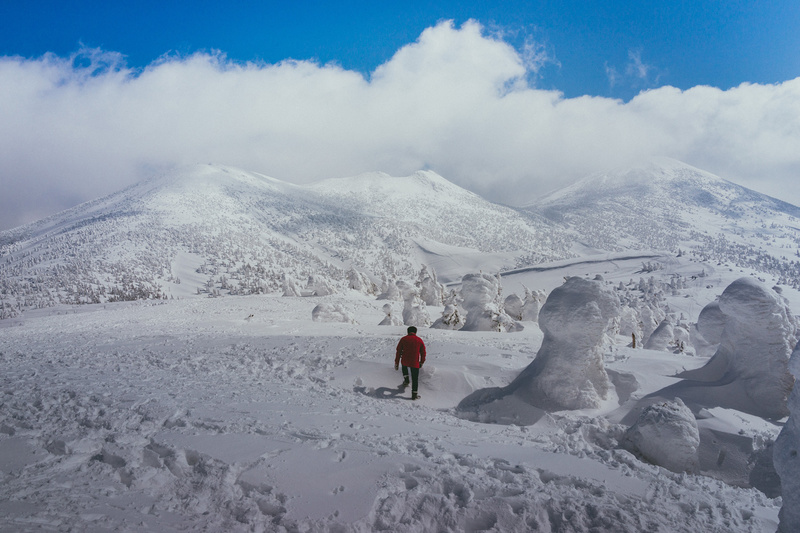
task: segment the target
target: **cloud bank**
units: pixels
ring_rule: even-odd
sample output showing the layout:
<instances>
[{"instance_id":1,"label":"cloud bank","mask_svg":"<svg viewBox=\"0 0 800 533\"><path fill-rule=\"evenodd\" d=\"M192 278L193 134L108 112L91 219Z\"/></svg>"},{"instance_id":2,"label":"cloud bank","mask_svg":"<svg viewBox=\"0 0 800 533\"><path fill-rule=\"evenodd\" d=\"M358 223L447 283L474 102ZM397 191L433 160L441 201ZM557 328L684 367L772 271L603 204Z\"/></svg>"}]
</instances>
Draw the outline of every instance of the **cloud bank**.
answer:
<instances>
[{"instance_id":1,"label":"cloud bank","mask_svg":"<svg viewBox=\"0 0 800 533\"><path fill-rule=\"evenodd\" d=\"M628 102L600 97L564 98L560 92L541 90L531 85L531 49L518 51L472 21L457 29L448 21L424 31L417 41L404 47L367 77L332 64L288 60L277 64L232 62L219 52L165 57L142 70L128 69L119 53L83 49L71 57L0 57L0 229L6 229L116 190L169 166L198 162L229 164L299 183L378 170L401 176L425 167L493 200L512 204L528 200L592 172L634 163L656 155L670 156L798 205L800 196L795 183L800 174L800 78L775 85L744 84L728 90L699 86L685 91L666 86L643 92Z\"/></svg>"}]
</instances>

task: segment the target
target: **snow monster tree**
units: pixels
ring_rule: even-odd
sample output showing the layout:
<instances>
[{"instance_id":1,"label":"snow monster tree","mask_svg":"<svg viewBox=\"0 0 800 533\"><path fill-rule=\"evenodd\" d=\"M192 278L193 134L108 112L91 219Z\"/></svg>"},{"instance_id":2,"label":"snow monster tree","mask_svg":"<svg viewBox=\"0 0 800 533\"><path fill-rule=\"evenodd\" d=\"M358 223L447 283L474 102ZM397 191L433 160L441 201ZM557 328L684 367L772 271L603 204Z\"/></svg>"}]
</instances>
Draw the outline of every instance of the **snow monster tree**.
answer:
<instances>
[{"instance_id":1,"label":"snow monster tree","mask_svg":"<svg viewBox=\"0 0 800 533\"><path fill-rule=\"evenodd\" d=\"M800 390L795 381L795 385L788 399L788 408L790 416L776 441L774 449L774 462L776 470L781 479L782 498L783 502L780 515L779 533L787 533L800 531ZM790 359L790 370L795 379L800 378L800 343L798 343Z\"/></svg>"},{"instance_id":2,"label":"snow monster tree","mask_svg":"<svg viewBox=\"0 0 800 533\"><path fill-rule=\"evenodd\" d=\"M542 345L534 361L507 387L478 390L463 400L457 408L462 417L489 422L528 424L533 423L546 411L598 408L607 397L611 384L603 365L602 352L605 336L616 325L620 310L618 298L605 288L601 280L590 280L574 277L567 279L562 286L553 290L539 313L539 325L544 334Z\"/></svg>"},{"instance_id":3,"label":"snow monster tree","mask_svg":"<svg viewBox=\"0 0 800 533\"><path fill-rule=\"evenodd\" d=\"M787 402L794 380L788 369L789 357L797 341L795 334L797 324L785 299L776 291L749 277L743 277L730 284L719 298L718 306L724 323L715 355L703 367L678 374L684 380L652 394L648 398L680 398L696 412L701 407L719 407L732 408L760 417L779 419L788 415Z\"/></svg>"}]
</instances>

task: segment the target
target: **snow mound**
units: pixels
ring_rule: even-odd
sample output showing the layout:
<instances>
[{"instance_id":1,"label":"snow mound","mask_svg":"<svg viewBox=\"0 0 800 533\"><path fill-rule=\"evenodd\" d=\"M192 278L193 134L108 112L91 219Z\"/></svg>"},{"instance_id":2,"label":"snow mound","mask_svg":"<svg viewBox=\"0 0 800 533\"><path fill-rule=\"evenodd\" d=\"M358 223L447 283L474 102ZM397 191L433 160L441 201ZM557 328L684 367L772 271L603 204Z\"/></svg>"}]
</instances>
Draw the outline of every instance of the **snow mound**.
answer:
<instances>
[{"instance_id":1,"label":"snow mound","mask_svg":"<svg viewBox=\"0 0 800 533\"><path fill-rule=\"evenodd\" d=\"M668 351L669 346L674 340L675 335L672 322L669 316L664 318L659 325L648 338L644 346L645 349L649 350Z\"/></svg>"},{"instance_id":2,"label":"snow mound","mask_svg":"<svg viewBox=\"0 0 800 533\"><path fill-rule=\"evenodd\" d=\"M562 286L553 290L541 310L539 317L539 325L544 334L542 345L536 357L508 387L478 390L459 403L458 410L463 417L486 421L524 423L534 423L546 411L553 411L597 408L607 399L611 383L603 365L602 350L607 332L616 325L620 309L617 297L605 288L601 281L571 277Z\"/></svg>"},{"instance_id":3,"label":"snow mound","mask_svg":"<svg viewBox=\"0 0 800 533\"><path fill-rule=\"evenodd\" d=\"M315 322L331 322L354 323L355 321L352 315L340 304L326 303L324 302L317 305L312 311L312 320Z\"/></svg>"},{"instance_id":4,"label":"snow mound","mask_svg":"<svg viewBox=\"0 0 800 533\"><path fill-rule=\"evenodd\" d=\"M700 440L698 425L692 412L679 397L674 400L650 405L642 411L638 419L627 431L622 443L625 448L649 462L663 467L675 472L694 471L698 465Z\"/></svg>"},{"instance_id":5,"label":"snow mound","mask_svg":"<svg viewBox=\"0 0 800 533\"><path fill-rule=\"evenodd\" d=\"M789 357L796 342L796 321L783 297L752 278L745 277L732 282L723 292L719 299L719 309L724 315L725 325L721 335L719 348L712 359L703 367L679 374L686 380L654 394L667 397L680 396L685 401L707 407L728 407L758 416L780 419L788 415L786 403L794 381L788 370Z\"/></svg>"},{"instance_id":6,"label":"snow mound","mask_svg":"<svg viewBox=\"0 0 800 533\"><path fill-rule=\"evenodd\" d=\"M773 456L775 468L781 479L781 484L783 504L780 513L780 522L779 531L785 533L800 531L800 387L795 386L788 399L788 408L790 416L775 443ZM795 349L790 360L790 370L795 378L800 377L800 344Z\"/></svg>"}]
</instances>

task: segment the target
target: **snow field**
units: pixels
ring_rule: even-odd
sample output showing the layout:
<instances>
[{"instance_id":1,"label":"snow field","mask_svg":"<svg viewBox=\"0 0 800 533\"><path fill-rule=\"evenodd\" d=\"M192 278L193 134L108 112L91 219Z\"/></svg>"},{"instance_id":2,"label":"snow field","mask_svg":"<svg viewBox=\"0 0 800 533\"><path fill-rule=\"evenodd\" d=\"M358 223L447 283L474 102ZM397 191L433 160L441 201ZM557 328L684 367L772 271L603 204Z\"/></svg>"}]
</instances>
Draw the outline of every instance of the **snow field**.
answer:
<instances>
[{"instance_id":1,"label":"snow field","mask_svg":"<svg viewBox=\"0 0 800 533\"><path fill-rule=\"evenodd\" d=\"M393 370L394 346L406 328L376 325L384 316L381 301L353 295L321 298L240 297L125 303L40 310L0 324L0 531L50 530L269 531L775 531L780 502L754 489L738 488L706 476L674 473L643 462L616 445L627 426L618 425L629 404L548 415L532 426L478 424L454 416L454 406L477 388L506 386L534 357L543 339L537 326L526 321L524 331L512 334L421 329L430 357L421 374L421 402L408 401L410 393L396 390L402 376ZM699 366L705 359L621 347L607 358L609 370L635 377L620 400L634 401L661 387L687 365ZM342 305L357 323L312 322L312 309L322 302ZM718 430L734 419L734 414L708 414ZM770 430L754 420L753 432Z\"/></svg>"}]
</instances>

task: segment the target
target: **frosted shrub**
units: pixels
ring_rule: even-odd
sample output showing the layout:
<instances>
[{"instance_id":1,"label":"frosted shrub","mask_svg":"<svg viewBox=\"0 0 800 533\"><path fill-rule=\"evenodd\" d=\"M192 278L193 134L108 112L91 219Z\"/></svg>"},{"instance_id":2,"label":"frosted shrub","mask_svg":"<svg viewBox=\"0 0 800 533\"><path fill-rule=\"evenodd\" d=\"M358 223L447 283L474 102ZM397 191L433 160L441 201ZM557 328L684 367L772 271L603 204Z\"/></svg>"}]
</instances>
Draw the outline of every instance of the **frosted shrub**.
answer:
<instances>
[{"instance_id":1,"label":"frosted shrub","mask_svg":"<svg viewBox=\"0 0 800 533\"><path fill-rule=\"evenodd\" d=\"M441 317L435 321L431 327L435 329L444 329L457 330L461 328L464 323L463 312L460 311L457 303L453 303L445 306L444 310Z\"/></svg>"},{"instance_id":2,"label":"frosted shrub","mask_svg":"<svg viewBox=\"0 0 800 533\"><path fill-rule=\"evenodd\" d=\"M383 325L398 326L403 325L402 319L395 314L393 306L390 302L383 305L382 309L386 316L384 318L378 325Z\"/></svg>"}]
</instances>

